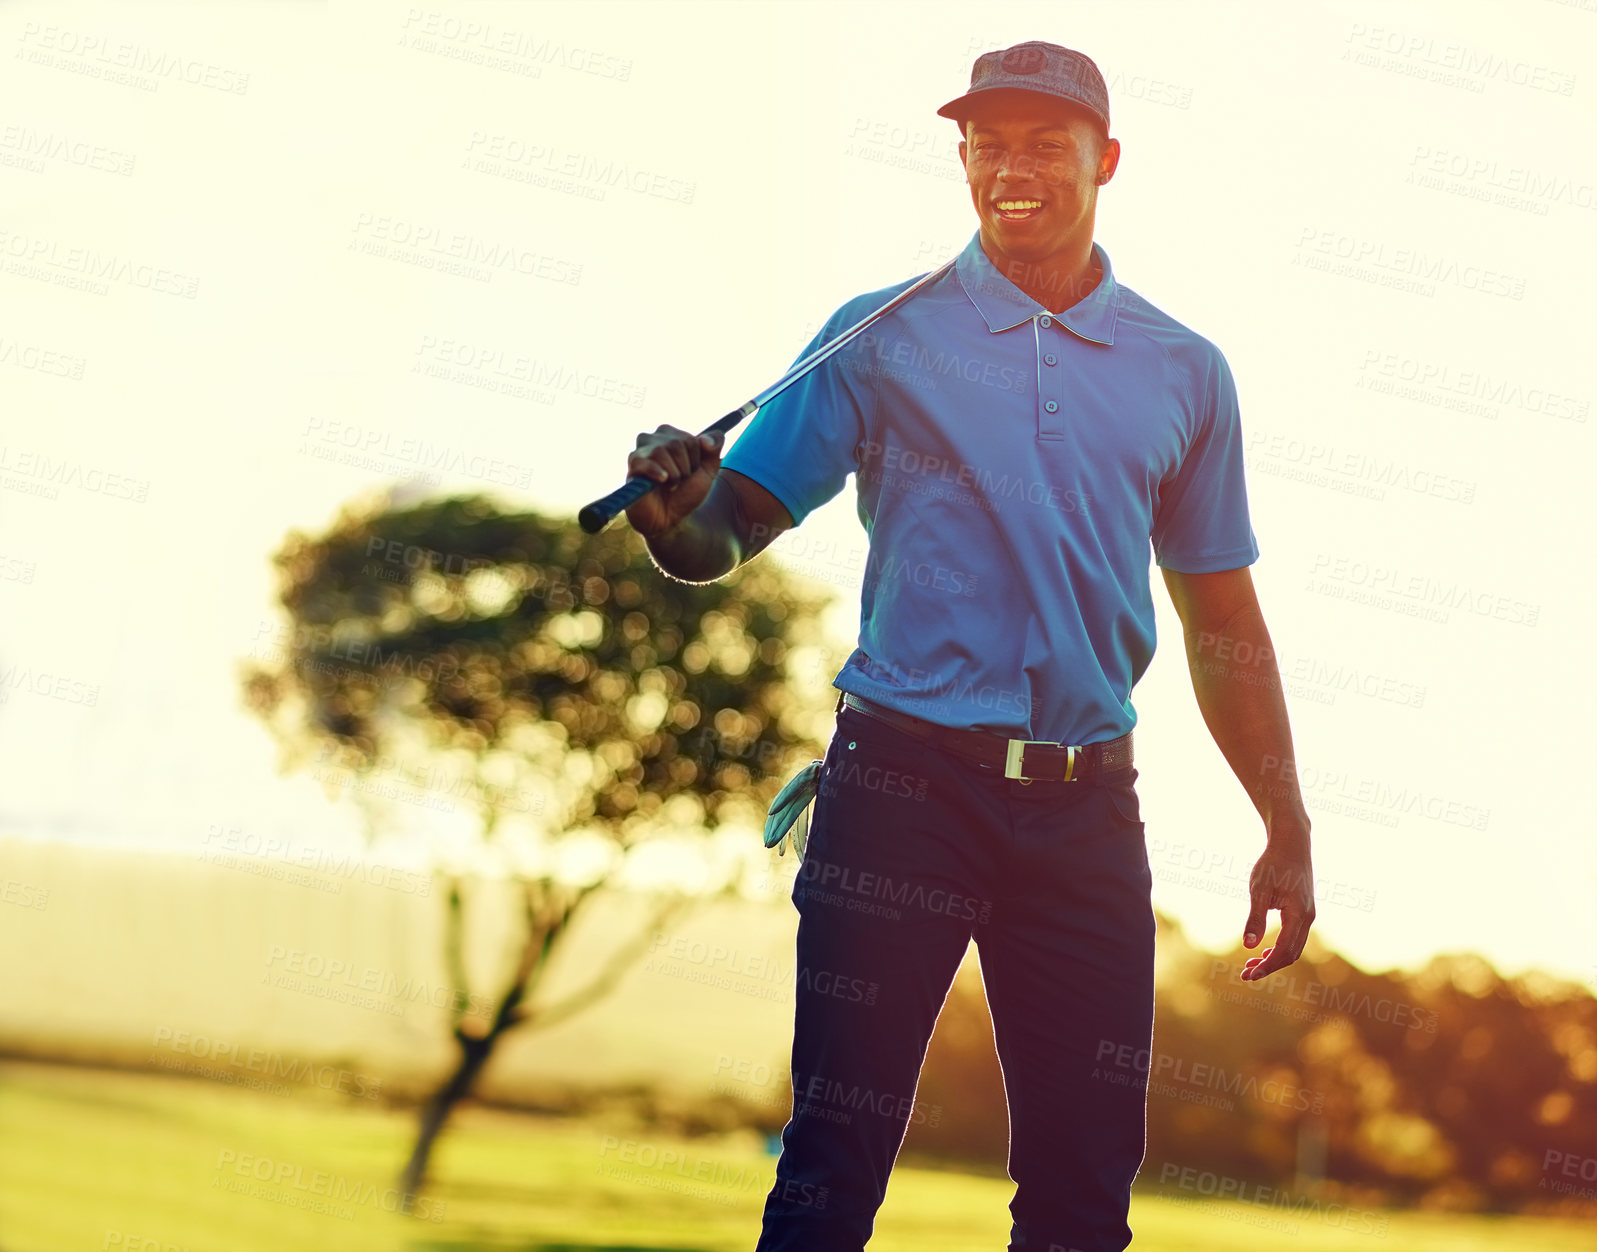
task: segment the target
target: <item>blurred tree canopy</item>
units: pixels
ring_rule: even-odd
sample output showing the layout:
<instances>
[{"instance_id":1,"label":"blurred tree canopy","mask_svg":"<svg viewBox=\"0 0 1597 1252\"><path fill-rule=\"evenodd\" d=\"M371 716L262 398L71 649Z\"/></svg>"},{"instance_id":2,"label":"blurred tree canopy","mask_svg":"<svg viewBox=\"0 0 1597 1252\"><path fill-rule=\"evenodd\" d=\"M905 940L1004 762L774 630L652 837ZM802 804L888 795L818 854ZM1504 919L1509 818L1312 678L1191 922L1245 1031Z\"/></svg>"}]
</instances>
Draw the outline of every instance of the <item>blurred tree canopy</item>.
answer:
<instances>
[{"instance_id":1,"label":"blurred tree canopy","mask_svg":"<svg viewBox=\"0 0 1597 1252\"><path fill-rule=\"evenodd\" d=\"M1536 975L1504 980L1478 955L1437 956L1420 972L1367 973L1313 939L1299 962L1256 984L1236 977L1249 952L1209 953L1190 944L1175 921L1161 915L1147 1154L1138 1185L1157 1190L1175 1166L1281 1189L1272 1202L1302 1209L1314 1201L1506 1212L1597 1213L1597 1001L1587 988ZM903 1150L1001 1171L1008 1151L1003 1089L981 982L968 965L956 981L931 1043L916 1102L942 1108L940 1118L911 1123Z\"/></svg>"},{"instance_id":2,"label":"blurred tree canopy","mask_svg":"<svg viewBox=\"0 0 1597 1252\"><path fill-rule=\"evenodd\" d=\"M656 569L635 533L622 525L590 537L567 521L499 511L483 496L430 501L405 509L345 510L325 536L290 534L277 558L281 600L292 624L275 665L250 667L244 679L247 702L276 732L289 767L329 754L356 771L441 753L472 762L472 790L489 828L529 803L517 788L535 780L549 829L592 823L627 844L671 805L685 803L698 823L757 816L791 763L829 730L830 707L801 706L786 683L788 655L797 647L821 648L815 615L825 602L803 593L774 566L759 562L713 584L682 584Z\"/></svg>"},{"instance_id":3,"label":"blurred tree canopy","mask_svg":"<svg viewBox=\"0 0 1597 1252\"><path fill-rule=\"evenodd\" d=\"M501 510L485 496L464 496L394 507L390 499L346 507L324 535L291 532L275 559L288 626L266 662L245 665L244 698L278 738L284 770L315 764L345 772L366 815L369 837L383 832L393 788L362 785L379 779L423 796L444 792L476 814L479 844L500 850L500 866L520 883L526 932L487 1020L472 1016L461 950L466 900L459 877L446 886L448 964L454 983L453 1023L461 1064L430 1104L405 1181L408 1191L420 1187L431 1142L507 1028L561 1021L605 993L687 898L670 891L580 991L552 1004L535 994L581 904L662 830L697 835L728 821L757 829L773 793L830 729L830 704L803 700L787 676L796 657L823 649L817 615L826 601L799 589L776 566L760 561L712 584L685 584L658 571L637 534L622 524L590 537L569 520ZM587 838L587 874L562 874L560 851L575 831ZM594 863L593 843L609 848Z\"/></svg>"}]
</instances>

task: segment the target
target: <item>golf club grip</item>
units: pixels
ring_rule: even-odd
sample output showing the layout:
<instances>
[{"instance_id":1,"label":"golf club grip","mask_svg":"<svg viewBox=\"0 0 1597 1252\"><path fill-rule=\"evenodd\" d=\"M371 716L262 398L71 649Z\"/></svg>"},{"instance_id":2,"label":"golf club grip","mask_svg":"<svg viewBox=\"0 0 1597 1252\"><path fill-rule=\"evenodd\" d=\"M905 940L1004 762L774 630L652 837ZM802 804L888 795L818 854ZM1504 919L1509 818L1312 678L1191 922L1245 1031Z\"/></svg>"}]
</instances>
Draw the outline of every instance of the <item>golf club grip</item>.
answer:
<instances>
[{"instance_id":1,"label":"golf club grip","mask_svg":"<svg viewBox=\"0 0 1597 1252\"><path fill-rule=\"evenodd\" d=\"M642 477L629 478L619 489L585 507L578 513L578 521L583 531L590 534L598 533L617 515L658 486L653 480Z\"/></svg>"},{"instance_id":2,"label":"golf club grip","mask_svg":"<svg viewBox=\"0 0 1597 1252\"><path fill-rule=\"evenodd\" d=\"M619 488L608 495L584 507L578 514L579 524L583 531L590 534L598 533L616 516L660 484L651 479L639 476L630 478ZM728 432L746 416L745 407L729 413L708 427L703 433Z\"/></svg>"}]
</instances>

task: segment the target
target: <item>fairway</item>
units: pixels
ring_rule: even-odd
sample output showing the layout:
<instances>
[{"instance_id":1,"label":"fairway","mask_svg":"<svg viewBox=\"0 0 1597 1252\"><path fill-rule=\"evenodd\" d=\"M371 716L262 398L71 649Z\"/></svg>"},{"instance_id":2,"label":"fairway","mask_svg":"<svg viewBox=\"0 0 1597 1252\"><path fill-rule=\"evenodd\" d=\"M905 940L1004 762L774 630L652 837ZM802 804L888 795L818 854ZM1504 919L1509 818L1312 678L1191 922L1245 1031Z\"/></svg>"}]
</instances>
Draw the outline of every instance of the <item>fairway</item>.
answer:
<instances>
[{"instance_id":1,"label":"fairway","mask_svg":"<svg viewBox=\"0 0 1597 1252\"><path fill-rule=\"evenodd\" d=\"M433 1185L410 1218L396 1214L392 1180L410 1145L411 1113L349 1106L319 1096L280 1097L182 1078L7 1063L0 1071L0 1243L5 1252L75 1252L79 1249L171 1247L189 1252L284 1252L295 1249L560 1252L748 1252L775 1163L755 1135L688 1139L621 1124L534 1117L474 1108L461 1111L436 1153ZM1310 1251L1368 1247L1416 1252L1589 1252L1591 1229L1571 1222L1394 1214L1379 1238L1239 1204L1193 1206L1150 1196L1138 1198L1131 1214L1138 1252L1276 1252L1285 1240ZM1008 1181L900 1167L870 1243L873 1252L1002 1250L1007 1238Z\"/></svg>"}]
</instances>

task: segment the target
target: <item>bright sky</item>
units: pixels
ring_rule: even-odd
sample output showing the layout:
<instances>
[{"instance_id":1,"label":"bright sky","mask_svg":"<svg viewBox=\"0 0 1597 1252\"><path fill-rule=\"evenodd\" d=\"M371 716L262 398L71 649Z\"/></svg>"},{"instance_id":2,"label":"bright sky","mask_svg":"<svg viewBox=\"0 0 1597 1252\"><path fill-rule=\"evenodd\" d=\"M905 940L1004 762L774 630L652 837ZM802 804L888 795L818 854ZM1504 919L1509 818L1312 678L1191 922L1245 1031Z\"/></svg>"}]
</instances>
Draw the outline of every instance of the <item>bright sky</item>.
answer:
<instances>
[{"instance_id":1,"label":"bright sky","mask_svg":"<svg viewBox=\"0 0 1597 1252\"><path fill-rule=\"evenodd\" d=\"M214 825L305 840L347 838L356 824L308 778L280 779L265 731L240 709L233 666L278 629L269 559L289 528L322 529L342 504L444 455L441 489L498 489L506 503L568 513L619 483L635 433L663 422L700 428L776 379L828 314L851 296L926 272L964 246L976 223L940 104L965 90L977 53L1038 37L1089 51L1105 71L1123 162L1101 197L1097 234L1122 281L1221 346L1239 380L1262 605L1292 682L1291 713L1315 836L1322 937L1369 966L1420 963L1437 951L1479 950L1507 971L1537 965L1597 984L1597 839L1592 488L1597 425L1597 3L1054 3L1035 4L6 4L0 16L0 538L0 829L46 835L199 843ZM1239 892L1263 831L1197 715L1169 602L1156 578L1162 649L1133 699L1157 901L1203 943L1230 944L1246 916ZM849 490L788 538L788 560L839 585L839 653L850 647L863 545Z\"/></svg>"}]
</instances>

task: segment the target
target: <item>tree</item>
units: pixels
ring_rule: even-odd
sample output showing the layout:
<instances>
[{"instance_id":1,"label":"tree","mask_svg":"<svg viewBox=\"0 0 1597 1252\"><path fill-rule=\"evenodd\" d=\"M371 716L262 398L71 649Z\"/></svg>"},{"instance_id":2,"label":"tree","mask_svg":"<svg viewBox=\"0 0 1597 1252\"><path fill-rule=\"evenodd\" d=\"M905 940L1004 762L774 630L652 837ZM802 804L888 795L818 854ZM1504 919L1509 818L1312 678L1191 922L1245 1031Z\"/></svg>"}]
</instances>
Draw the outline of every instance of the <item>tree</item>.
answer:
<instances>
[{"instance_id":1,"label":"tree","mask_svg":"<svg viewBox=\"0 0 1597 1252\"><path fill-rule=\"evenodd\" d=\"M460 1053L453 1072L425 1105L415 1148L401 1178L407 1193L420 1190L433 1142L507 1030L561 1022L604 995L642 952L651 935L692 903L691 892L655 891L650 917L577 991L554 1003L538 993L581 907L604 882L621 879L660 830L704 832L724 823L758 826L773 793L824 734L830 708L800 699L786 679L794 660L819 650L818 598L800 591L764 561L713 584L683 584L657 571L637 535L623 525L591 537L566 521L500 510L483 495L396 506L390 497L348 507L320 538L291 531L276 558L280 600L292 624L277 655L243 672L244 699L279 739L283 771L332 758L355 779L387 770L436 780L458 765L453 791L470 802L482 846L516 844L511 863L525 928L512 973L491 999L468 995L462 950L468 900L458 872L445 883L447 968L453 981L452 1032ZM558 850L582 838L609 854L584 880L560 872ZM382 828L384 808L376 788L356 789L372 837Z\"/></svg>"}]
</instances>

